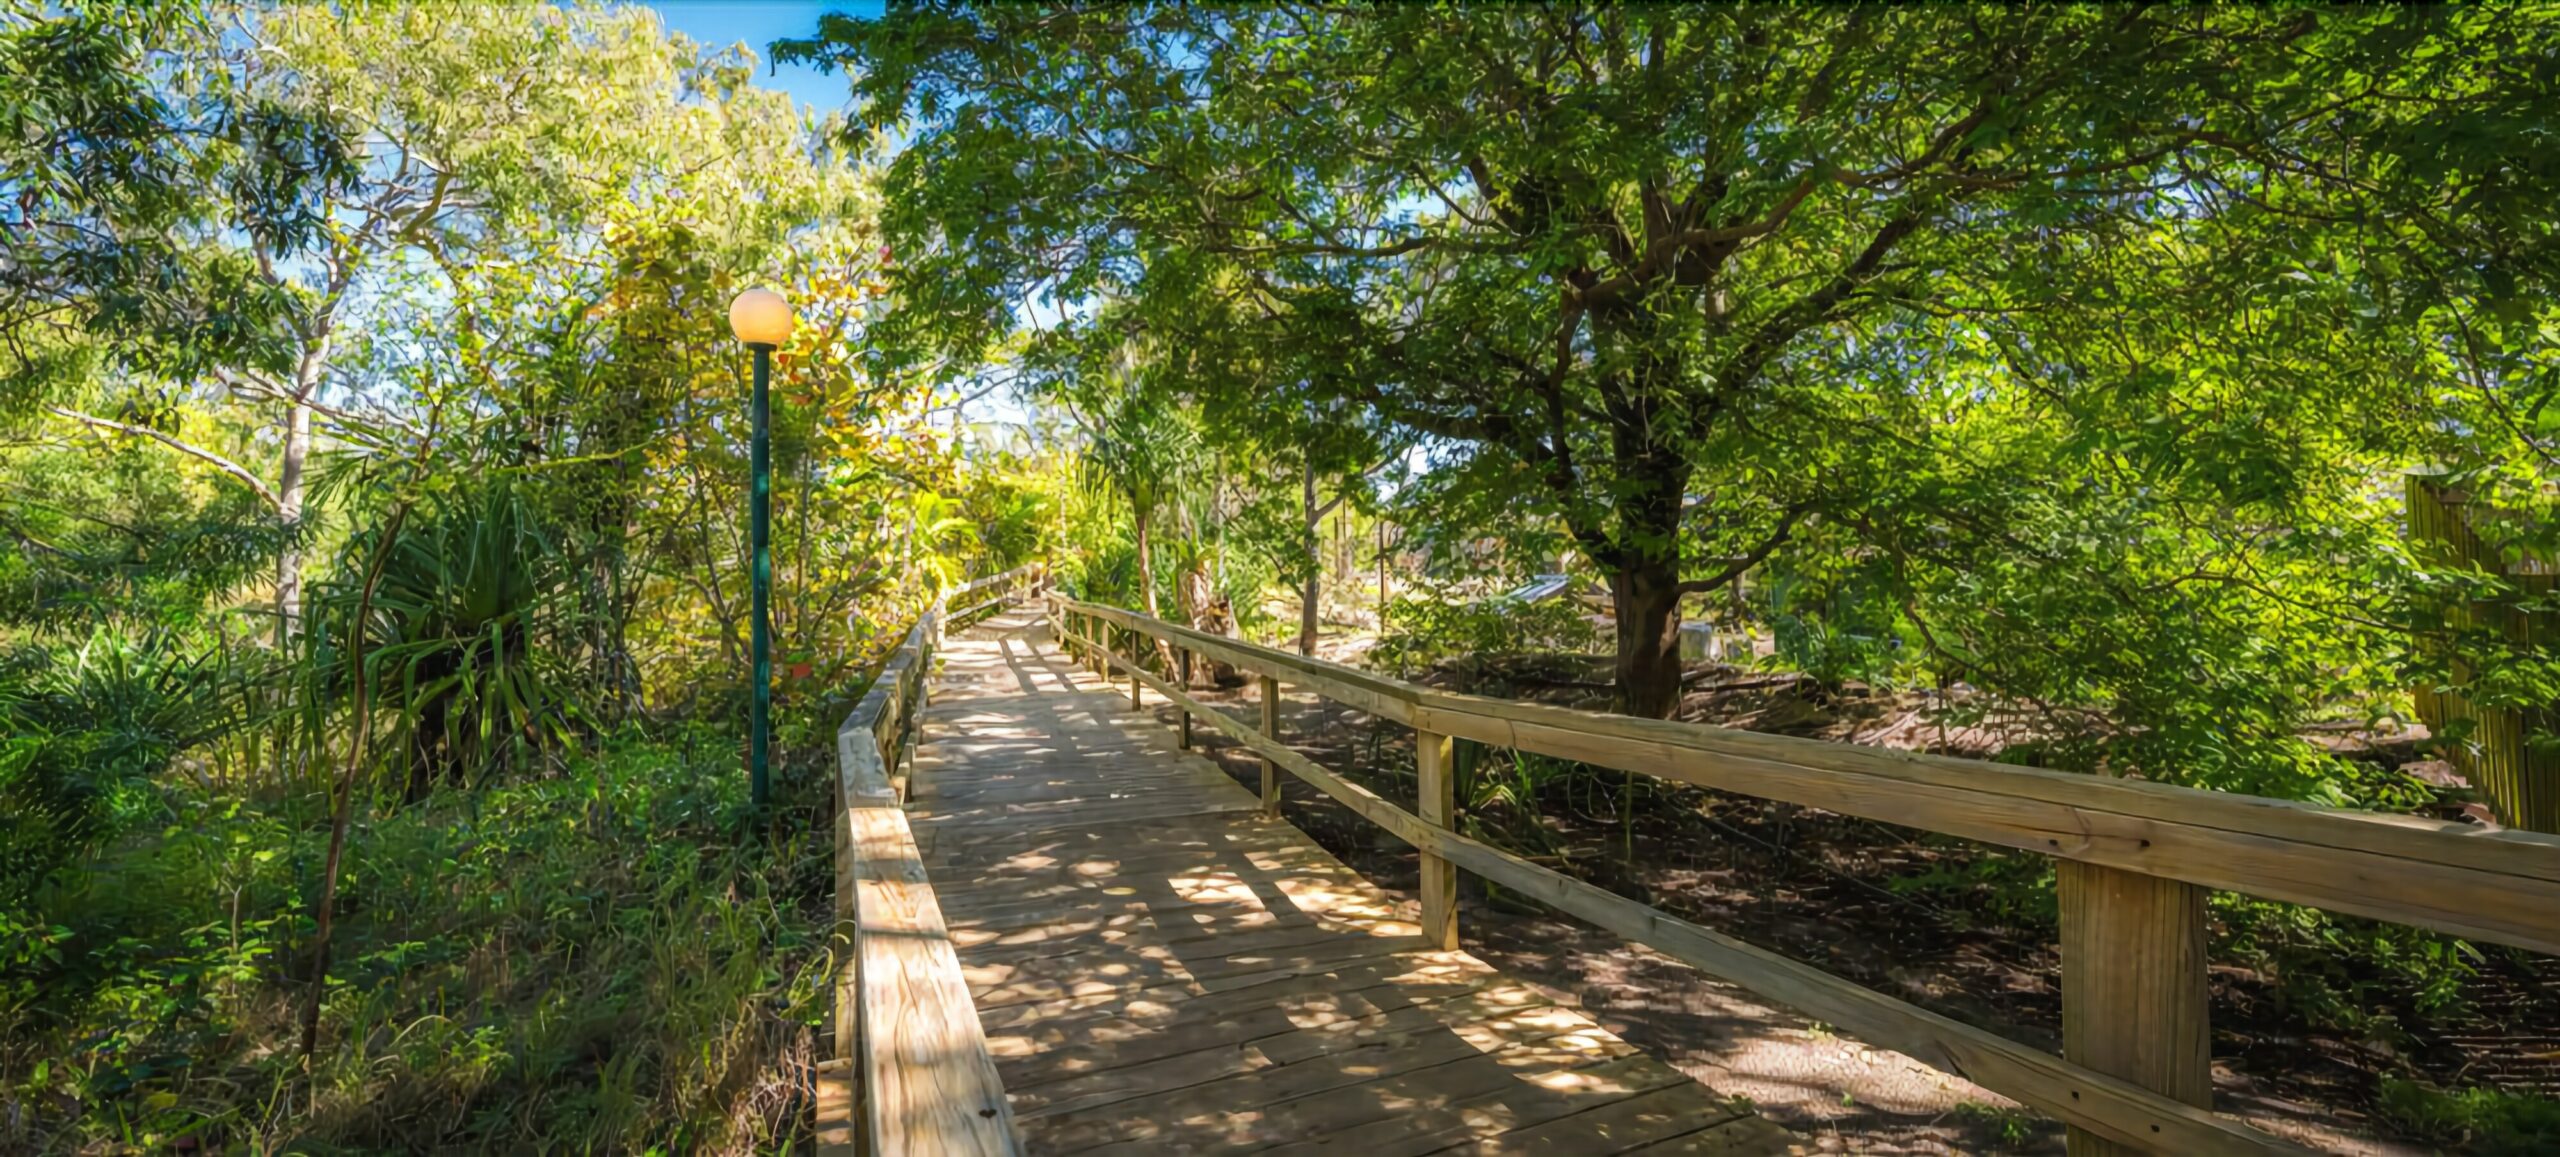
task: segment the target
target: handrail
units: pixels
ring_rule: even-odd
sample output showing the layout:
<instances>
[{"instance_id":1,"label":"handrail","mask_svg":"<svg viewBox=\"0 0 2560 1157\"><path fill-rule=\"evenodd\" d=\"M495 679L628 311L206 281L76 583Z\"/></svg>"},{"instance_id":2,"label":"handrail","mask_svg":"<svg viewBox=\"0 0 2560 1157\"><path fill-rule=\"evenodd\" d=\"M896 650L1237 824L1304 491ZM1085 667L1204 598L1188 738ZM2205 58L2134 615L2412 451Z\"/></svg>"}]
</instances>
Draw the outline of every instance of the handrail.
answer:
<instances>
[{"instance_id":1,"label":"handrail","mask_svg":"<svg viewBox=\"0 0 2560 1157\"><path fill-rule=\"evenodd\" d=\"M1018 579L1045 573L1045 563L1033 562L1024 564L1003 572L968 581L946 593L943 600L947 603L961 602L968 596L978 591L1002 584L1008 584Z\"/></svg>"},{"instance_id":2,"label":"handrail","mask_svg":"<svg viewBox=\"0 0 2560 1157\"><path fill-rule=\"evenodd\" d=\"M1809 806L2075 860L2560 955L2560 836L2317 806L2275 799L1674 722L1605 715L1442 691L1149 618L1137 613L1060 597L1068 608L1311 690L1384 718L1440 734Z\"/></svg>"},{"instance_id":3,"label":"handrail","mask_svg":"<svg viewBox=\"0 0 2560 1157\"><path fill-rule=\"evenodd\" d=\"M840 824L836 831L838 939L846 947L835 993L834 1069L820 1078L818 1142L822 1154L894 1157L958 1154L1012 1155L1019 1151L1008 1101L904 811L901 766L908 754L952 597L1040 571L1037 564L956 588L927 607L838 730Z\"/></svg>"},{"instance_id":4,"label":"handrail","mask_svg":"<svg viewBox=\"0 0 2560 1157\"><path fill-rule=\"evenodd\" d=\"M1060 636L1105 668L1118 670L1197 716L1425 853L1424 926L1455 916L1429 885L1435 864L1460 867L2038 1109L2098 1138L2144 1150L2186 1153L2299 1151L2290 1144L2210 1113L2205 1071L2201 891L2184 885L2235 890L2549 952L2560 951L2560 838L2316 807L2282 801L1671 722L1611 716L1449 693L1055 594L1049 604ZM1452 736L2022 848L2083 865L2093 883L2065 887L2065 1059L1949 1019L1603 890L1449 830L1445 749ZM1109 624L1416 728L1423 814L1407 811L1344 779L1115 652L1084 623ZM2178 923L2144 925L2176 901L2192 906L2184 957L2139 937ZM2157 908L2097 885L2181 880ZM2165 1011L2126 996L2136 983L2191 1007ZM2153 1054L2184 1052L2189 1072L2165 1072Z\"/></svg>"}]
</instances>

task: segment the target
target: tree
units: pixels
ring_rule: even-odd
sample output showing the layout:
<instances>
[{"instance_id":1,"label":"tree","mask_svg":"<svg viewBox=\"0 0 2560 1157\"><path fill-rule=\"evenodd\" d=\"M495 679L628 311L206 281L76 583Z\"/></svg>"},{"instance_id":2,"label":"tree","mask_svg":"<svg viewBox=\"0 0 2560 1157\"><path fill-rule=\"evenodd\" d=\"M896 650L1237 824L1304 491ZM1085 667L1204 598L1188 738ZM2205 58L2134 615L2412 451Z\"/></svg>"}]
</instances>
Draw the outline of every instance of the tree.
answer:
<instances>
[{"instance_id":1,"label":"tree","mask_svg":"<svg viewBox=\"0 0 2560 1157\"><path fill-rule=\"evenodd\" d=\"M90 292L119 336L149 322L164 334L192 315L189 342L138 346L193 356L119 357L128 369L239 405L279 430L272 464L241 461L151 424L95 414L67 402L144 383L56 377L52 413L98 430L147 439L210 464L260 498L287 533L276 563L274 604L281 634L291 634L301 608L305 506L315 422L358 421L353 375L338 374L357 315L408 283L439 277L469 329L482 258L569 235L680 159L660 155L668 124L688 120L683 76L697 50L665 36L649 13L584 5L519 7L464 4L353 7L317 4L172 10L177 17L119 5L38 25L16 42L24 62L81 70L89 87L111 89L102 105L57 97L27 107L81 112L118 134L67 152L61 168L120 192L90 214L111 231L93 261L16 262L75 290L103 276L150 284L138 270L185 266L203 283L194 306L149 295ZM115 61L183 30L195 38L168 87L147 60ZM197 201L176 179L194 170L245 155L226 180L234 195ZM100 29L121 29L134 43L119 50ZM174 104L169 92L204 94Z\"/></svg>"},{"instance_id":2,"label":"tree","mask_svg":"<svg viewBox=\"0 0 2560 1157\"><path fill-rule=\"evenodd\" d=\"M2072 399L2104 393L2140 348L2081 365L2071 358L2134 332L2096 323L2128 315L2210 327L2155 278L2071 290L2051 283L2052 265L2115 271L2160 243L2282 253L2326 226L2271 213L2236 231L2198 206L2251 201L2279 156L2314 184L2348 148L2328 126L2424 93L2422 74L2371 70L2381 40L2418 40L2457 60L2508 52L2482 19L2377 10L1856 8L978 6L898 8L879 21L827 18L819 37L781 50L851 67L870 123L912 121L913 143L892 171L889 226L908 262L916 341L970 349L1007 322L1006 302L1034 294L1113 297L1198 358L1283 359L1314 368L1302 387L1425 435L1448 453L1440 483L1554 515L1609 581L1617 620L1617 681L1626 711L1663 716L1678 702L1677 631L1685 595L1719 588L1819 526L1853 534L1871 519L1881 473L1942 420L1907 386L1951 345L1985 353L1999 390L2047 391L2081 419L2133 422ZM2355 364L2311 397L2355 407Z\"/></svg>"},{"instance_id":3,"label":"tree","mask_svg":"<svg viewBox=\"0 0 2560 1157\"><path fill-rule=\"evenodd\" d=\"M231 231L292 247L324 228L321 199L353 181L353 166L329 123L277 107L253 92L216 55L218 30L205 2L103 3L70 8L11 0L0 6L0 206L0 380L20 406L44 397L103 363L180 376L220 365L272 365L283 356L280 320L292 303L221 238Z\"/></svg>"}]
</instances>

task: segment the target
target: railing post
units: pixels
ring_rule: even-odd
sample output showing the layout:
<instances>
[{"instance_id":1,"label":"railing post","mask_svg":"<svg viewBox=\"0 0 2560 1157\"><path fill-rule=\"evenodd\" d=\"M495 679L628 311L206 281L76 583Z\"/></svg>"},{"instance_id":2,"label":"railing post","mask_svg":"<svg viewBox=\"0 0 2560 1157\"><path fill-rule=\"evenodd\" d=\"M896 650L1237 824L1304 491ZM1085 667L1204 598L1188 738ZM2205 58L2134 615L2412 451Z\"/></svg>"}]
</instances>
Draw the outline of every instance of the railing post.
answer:
<instances>
[{"instance_id":1,"label":"railing post","mask_svg":"<svg viewBox=\"0 0 2560 1157\"><path fill-rule=\"evenodd\" d=\"M1191 680L1193 660L1191 651L1188 647L1177 649L1178 677L1178 686L1187 693L1191 688ZM1193 744L1192 717L1186 705L1178 708L1180 713L1179 736L1179 750L1190 750Z\"/></svg>"},{"instance_id":2,"label":"railing post","mask_svg":"<svg viewBox=\"0 0 2560 1157\"><path fill-rule=\"evenodd\" d=\"M2056 863L2061 936L2064 1057L2069 1061L2202 1108L2211 1107L2210 1038L2206 962L2206 890L2193 884L2065 859ZM2068 1130L2070 1157L2102 1157L2155 1151L2123 1145L2077 1127Z\"/></svg>"},{"instance_id":3,"label":"railing post","mask_svg":"<svg viewBox=\"0 0 2560 1157\"><path fill-rule=\"evenodd\" d=\"M1134 631L1127 636L1130 642L1129 667L1129 692L1132 711L1142 711L1141 689L1142 685L1139 676L1140 645L1138 640L1146 637Z\"/></svg>"},{"instance_id":4,"label":"railing post","mask_svg":"<svg viewBox=\"0 0 2560 1157\"><path fill-rule=\"evenodd\" d=\"M1275 741L1279 738L1279 710L1278 681L1274 678L1265 674L1259 681L1263 735ZM1280 793L1277 764L1267 756L1262 758L1261 799L1265 815L1275 816L1279 814Z\"/></svg>"},{"instance_id":5,"label":"railing post","mask_svg":"<svg viewBox=\"0 0 2560 1157\"><path fill-rule=\"evenodd\" d=\"M1416 729L1417 813L1426 824L1447 831L1453 824L1452 739L1447 735ZM1455 950L1459 945L1456 914L1456 865L1427 849L1420 849L1420 881L1421 933L1426 943L1441 950Z\"/></svg>"}]
</instances>

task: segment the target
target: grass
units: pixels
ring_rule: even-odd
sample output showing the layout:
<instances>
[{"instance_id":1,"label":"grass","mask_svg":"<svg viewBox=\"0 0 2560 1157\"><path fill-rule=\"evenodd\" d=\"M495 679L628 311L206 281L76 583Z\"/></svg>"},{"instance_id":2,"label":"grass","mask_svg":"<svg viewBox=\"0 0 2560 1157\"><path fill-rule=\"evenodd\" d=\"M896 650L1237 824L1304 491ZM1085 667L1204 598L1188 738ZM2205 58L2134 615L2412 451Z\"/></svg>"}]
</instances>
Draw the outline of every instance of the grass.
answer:
<instances>
[{"instance_id":1,"label":"grass","mask_svg":"<svg viewBox=\"0 0 2560 1157\"><path fill-rule=\"evenodd\" d=\"M830 846L811 820L823 776L785 776L787 805L769 837L751 834L731 738L693 729L658 740L626 735L558 777L506 784L371 815L353 832L319 1057L304 1074L294 1018L324 831L313 799L257 803L180 794L163 831L126 843L17 913L0 912L0 1151L15 1153L379 1151L771 1152L806 1146L805 1067L824 1008Z\"/></svg>"},{"instance_id":2,"label":"grass","mask_svg":"<svg viewBox=\"0 0 2560 1157\"><path fill-rule=\"evenodd\" d=\"M2480 1087L2452 1090L2417 1081L2386 1078L2381 1087L2379 1112L2411 1135L2438 1144L2457 1146L2470 1153L2507 1155L2544 1154L2560 1151L2560 1101Z\"/></svg>"},{"instance_id":3,"label":"grass","mask_svg":"<svg viewBox=\"0 0 2560 1157\"><path fill-rule=\"evenodd\" d=\"M1981 1101L1967 1100L1954 1105L1953 1113L1957 1118L1981 1129L2004 1147L2020 1147L2033 1139L2037 1131L2039 1118L2024 1109L1994 1105Z\"/></svg>"}]
</instances>

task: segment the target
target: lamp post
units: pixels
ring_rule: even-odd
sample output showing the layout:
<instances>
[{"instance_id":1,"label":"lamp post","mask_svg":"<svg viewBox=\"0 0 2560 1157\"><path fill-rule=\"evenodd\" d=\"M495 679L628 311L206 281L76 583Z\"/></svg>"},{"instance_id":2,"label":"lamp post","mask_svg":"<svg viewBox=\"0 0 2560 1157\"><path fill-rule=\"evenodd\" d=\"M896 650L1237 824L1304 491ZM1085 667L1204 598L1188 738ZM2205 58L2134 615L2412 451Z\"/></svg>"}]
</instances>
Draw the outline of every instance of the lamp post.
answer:
<instances>
[{"instance_id":1,"label":"lamp post","mask_svg":"<svg viewBox=\"0 0 2560 1157\"><path fill-rule=\"evenodd\" d=\"M765 288L751 288L739 294L730 305L729 318L733 333L752 353L750 532L751 559L751 644L752 666L749 768L753 808L761 814L769 801L770 681L771 673L769 599L771 576L769 529L771 479L769 443L769 382L771 353L789 337L794 322L789 304L781 295Z\"/></svg>"}]
</instances>

